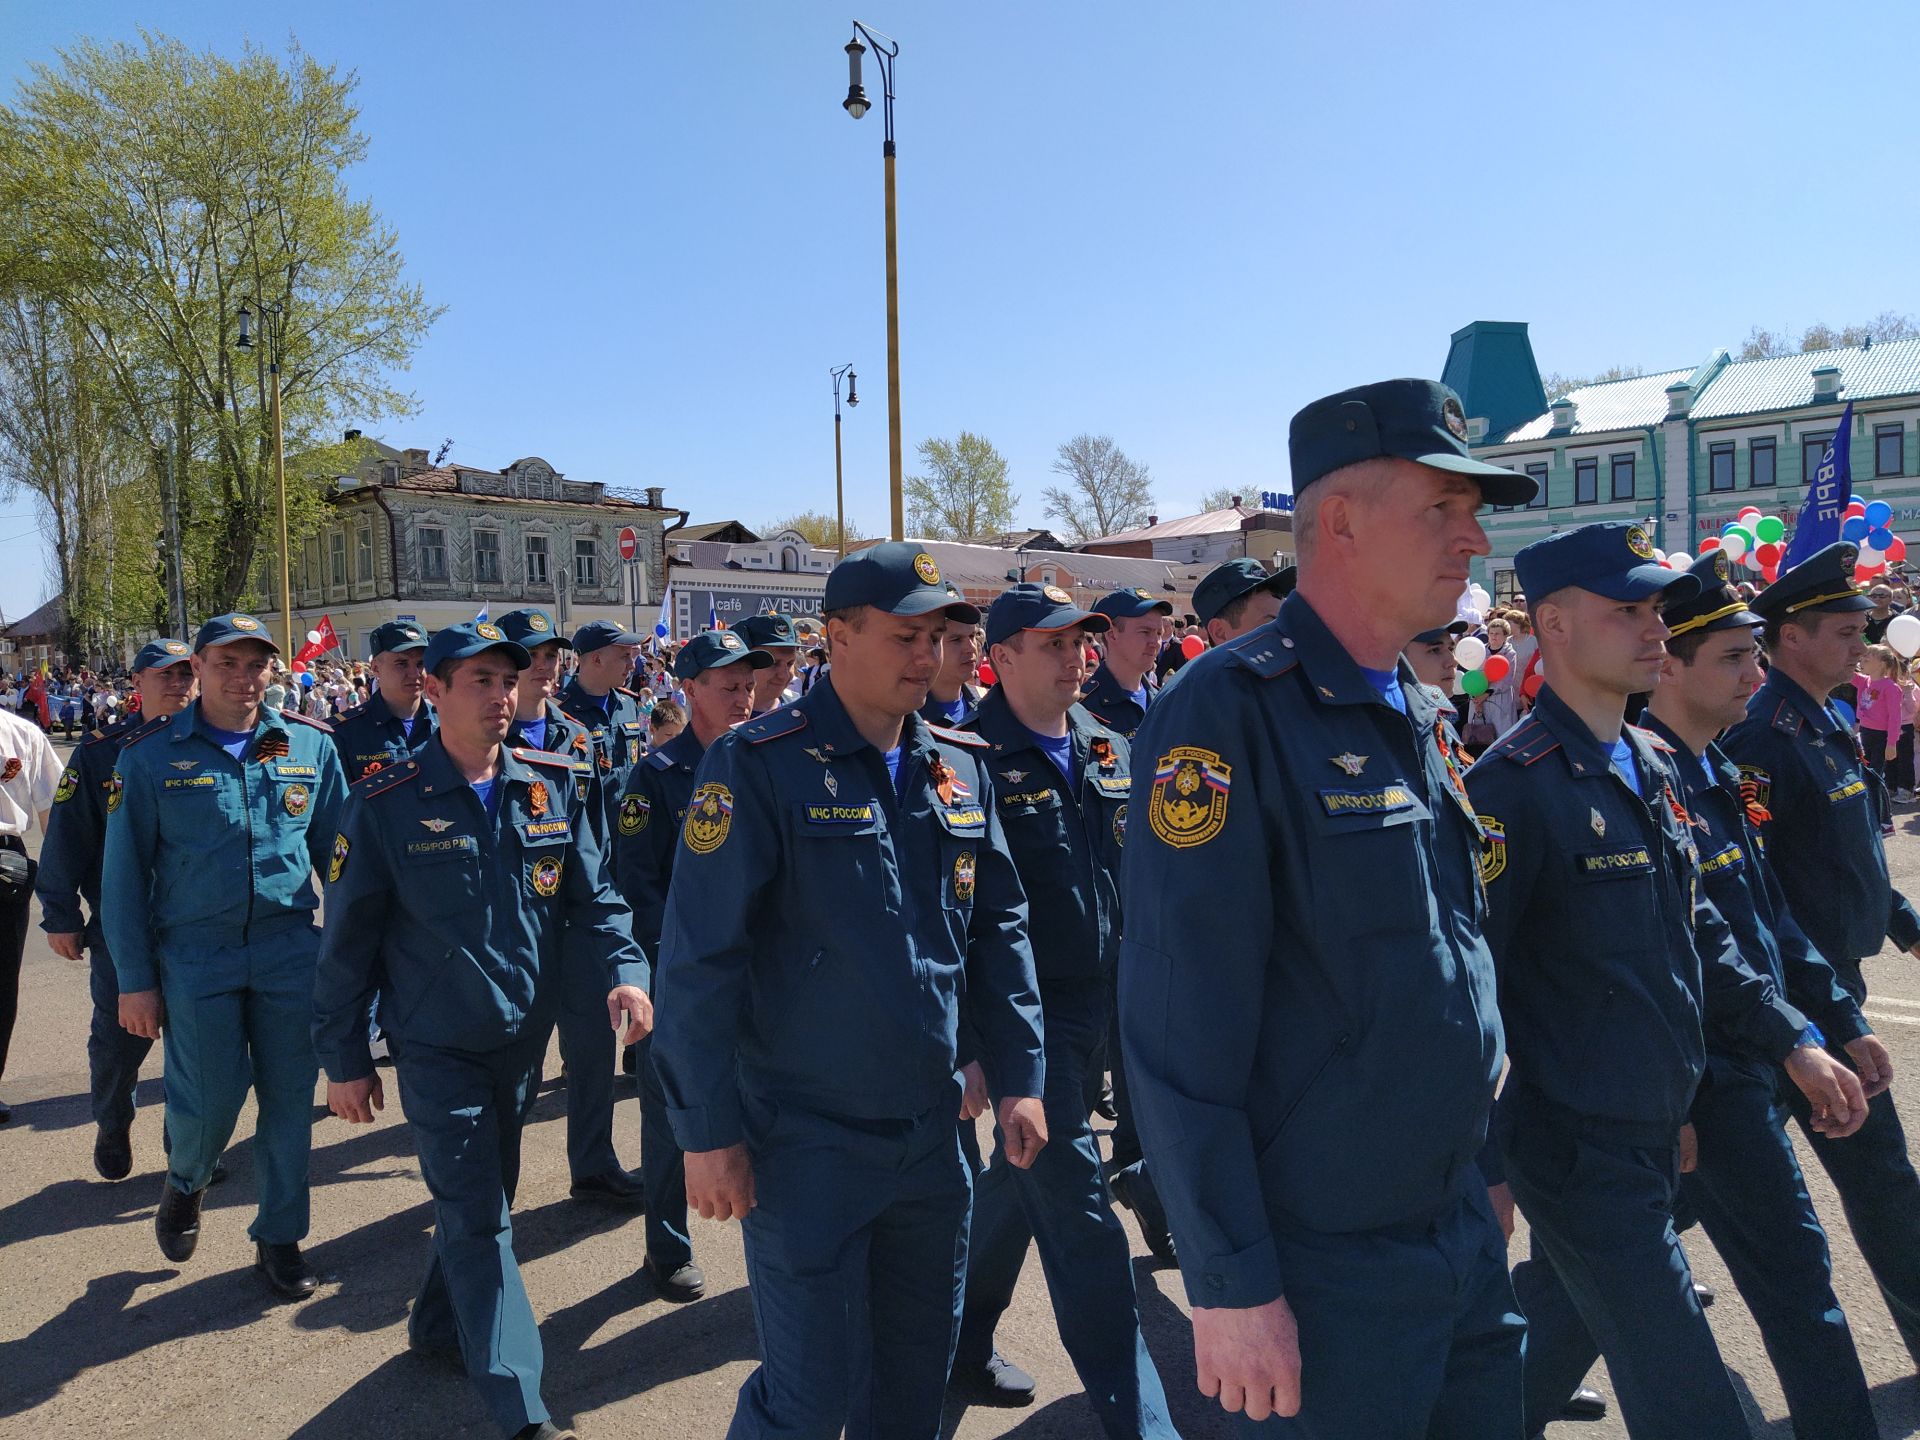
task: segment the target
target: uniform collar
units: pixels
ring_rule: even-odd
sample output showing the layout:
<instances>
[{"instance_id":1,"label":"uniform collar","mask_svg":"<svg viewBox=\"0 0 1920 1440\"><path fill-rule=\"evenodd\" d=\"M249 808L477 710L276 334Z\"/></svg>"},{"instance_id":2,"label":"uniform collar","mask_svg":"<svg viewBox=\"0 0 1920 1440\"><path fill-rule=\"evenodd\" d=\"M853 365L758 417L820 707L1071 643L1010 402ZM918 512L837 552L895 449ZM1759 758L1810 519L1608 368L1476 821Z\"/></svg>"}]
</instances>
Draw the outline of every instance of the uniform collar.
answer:
<instances>
[{"instance_id":1,"label":"uniform collar","mask_svg":"<svg viewBox=\"0 0 1920 1440\"><path fill-rule=\"evenodd\" d=\"M1608 776L1612 767L1612 748L1600 743L1579 717L1555 693L1549 684L1539 690L1532 714L1559 742L1576 777L1592 778ZM1622 734L1644 769L1651 764L1647 748L1631 726L1623 726Z\"/></svg>"},{"instance_id":2,"label":"uniform collar","mask_svg":"<svg viewBox=\"0 0 1920 1440\"><path fill-rule=\"evenodd\" d=\"M175 715L170 722L169 738L177 742L201 733L203 724L208 731L213 728L210 723L202 720L201 703L197 698ZM259 737L269 731L285 736L291 734L285 726L269 718L276 713L262 702L259 718L253 731L257 743ZM211 742L211 734L206 737Z\"/></svg>"},{"instance_id":3,"label":"uniform collar","mask_svg":"<svg viewBox=\"0 0 1920 1440\"><path fill-rule=\"evenodd\" d=\"M1103 658L1084 693L1089 696L1097 694L1104 690L1116 697L1133 699L1135 692L1122 686ZM1143 677L1142 686L1150 700L1157 692L1158 687L1153 670L1149 669Z\"/></svg>"},{"instance_id":4,"label":"uniform collar","mask_svg":"<svg viewBox=\"0 0 1920 1440\"><path fill-rule=\"evenodd\" d=\"M1276 618L1268 623L1280 634L1284 645L1296 655L1310 685L1321 699L1334 704L1370 704L1392 709L1307 600L1297 591L1286 597ZM1422 684L1402 657L1395 667L1408 708L1408 717L1423 731L1432 725L1439 708L1438 692Z\"/></svg>"},{"instance_id":5,"label":"uniform collar","mask_svg":"<svg viewBox=\"0 0 1920 1440\"><path fill-rule=\"evenodd\" d=\"M1001 688L997 685L989 690L976 711L972 725L975 732L993 744L996 753L1008 753L1038 748L1036 736L1016 717ZM1077 702L1067 711L1068 735L1076 761L1085 756L1094 737L1104 731L1104 727Z\"/></svg>"},{"instance_id":6,"label":"uniform collar","mask_svg":"<svg viewBox=\"0 0 1920 1440\"><path fill-rule=\"evenodd\" d=\"M424 796L471 788L471 784L453 763L440 736L438 732L414 754L420 770L420 793ZM498 779L514 781L525 785L544 778L534 767L516 757L512 746L502 744Z\"/></svg>"},{"instance_id":7,"label":"uniform collar","mask_svg":"<svg viewBox=\"0 0 1920 1440\"><path fill-rule=\"evenodd\" d=\"M370 717L377 720L389 720L398 725L403 722L385 701L382 692L375 691L370 697L366 705L366 710ZM423 696L414 717L413 723L417 725L423 720L430 720L432 715L431 705Z\"/></svg>"},{"instance_id":8,"label":"uniform collar","mask_svg":"<svg viewBox=\"0 0 1920 1440\"><path fill-rule=\"evenodd\" d=\"M818 749L835 758L852 754L871 744L857 729L837 694L829 671L804 697L789 708L801 710L818 738ZM904 717L900 739L901 753L934 750L935 742L926 723L916 712Z\"/></svg>"},{"instance_id":9,"label":"uniform collar","mask_svg":"<svg viewBox=\"0 0 1920 1440\"><path fill-rule=\"evenodd\" d=\"M1750 714L1771 721L1782 706L1789 706L1799 714L1816 735L1824 736L1838 732L1842 728L1830 709L1783 672L1776 667L1771 669L1749 710Z\"/></svg>"},{"instance_id":10,"label":"uniform collar","mask_svg":"<svg viewBox=\"0 0 1920 1440\"><path fill-rule=\"evenodd\" d=\"M603 697L587 691L576 675L569 679L562 693L562 699L573 700L585 706L589 706L611 719L617 690L610 690Z\"/></svg>"},{"instance_id":11,"label":"uniform collar","mask_svg":"<svg viewBox=\"0 0 1920 1440\"><path fill-rule=\"evenodd\" d=\"M1679 767L1691 790L1695 780L1700 774L1702 760L1718 784L1737 787L1739 775L1737 767L1714 742L1709 742L1703 756L1695 756L1686 742L1649 710L1642 715L1641 725L1671 746L1677 757L1681 757Z\"/></svg>"},{"instance_id":12,"label":"uniform collar","mask_svg":"<svg viewBox=\"0 0 1920 1440\"><path fill-rule=\"evenodd\" d=\"M688 724L659 751L674 763L689 770L696 769L705 749L695 734L690 719Z\"/></svg>"}]
</instances>

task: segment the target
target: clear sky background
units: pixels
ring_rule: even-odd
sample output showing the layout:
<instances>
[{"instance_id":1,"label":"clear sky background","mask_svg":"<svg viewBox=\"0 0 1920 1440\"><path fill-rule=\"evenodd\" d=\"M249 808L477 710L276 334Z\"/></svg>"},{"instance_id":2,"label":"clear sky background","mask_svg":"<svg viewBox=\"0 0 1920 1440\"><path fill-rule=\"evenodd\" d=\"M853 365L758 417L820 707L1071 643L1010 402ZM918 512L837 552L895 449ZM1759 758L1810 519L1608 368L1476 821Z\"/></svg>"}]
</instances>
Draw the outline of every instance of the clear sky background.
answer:
<instances>
[{"instance_id":1,"label":"clear sky background","mask_svg":"<svg viewBox=\"0 0 1920 1440\"><path fill-rule=\"evenodd\" d=\"M1287 418L1313 396L1374 378L1439 374L1451 331L1474 319L1527 320L1544 371L1691 365L1759 325L1786 330L1920 309L1920 188L1914 182L1913 56L1920 50L1920 7L1907 0L1861 0L1823 12L1800 3L1460 4L1228 0L1212 5L870 0L859 17L900 39L897 112L904 420L908 474L920 439L975 429L1008 456L1022 522L1038 525L1056 446L1079 432L1107 433L1153 472L1160 514L1188 513L1207 488L1287 489ZM766 520L833 505L830 367L854 361L864 402L846 421L848 515L873 534L888 524L880 80L868 57L875 111L856 124L843 111L848 0L596 4L329 0L274 7L228 0L0 0L0 94L77 37L134 38L141 24L205 48L302 46L356 74L371 156L350 181L397 229L414 278L447 307L408 376L420 413L369 432L490 469L536 453L573 478L662 487L696 519ZM30 503L0 499L0 606L13 619L49 593Z\"/></svg>"}]
</instances>

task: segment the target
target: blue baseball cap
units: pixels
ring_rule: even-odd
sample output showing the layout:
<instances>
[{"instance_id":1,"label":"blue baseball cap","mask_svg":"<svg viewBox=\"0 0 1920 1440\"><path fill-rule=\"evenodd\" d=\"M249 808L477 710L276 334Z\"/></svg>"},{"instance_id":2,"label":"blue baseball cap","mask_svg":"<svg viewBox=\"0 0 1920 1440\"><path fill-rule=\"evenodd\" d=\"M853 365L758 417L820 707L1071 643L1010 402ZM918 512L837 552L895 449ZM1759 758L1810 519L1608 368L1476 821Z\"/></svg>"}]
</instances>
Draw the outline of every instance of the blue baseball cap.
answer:
<instances>
[{"instance_id":1,"label":"blue baseball cap","mask_svg":"<svg viewBox=\"0 0 1920 1440\"><path fill-rule=\"evenodd\" d=\"M749 648L759 649L774 647L799 648L800 640L792 620L788 615L777 613L765 613L746 618L734 625L731 633L740 637Z\"/></svg>"},{"instance_id":2,"label":"blue baseball cap","mask_svg":"<svg viewBox=\"0 0 1920 1440\"><path fill-rule=\"evenodd\" d=\"M428 643L427 632L420 626L412 622L395 620L385 623L375 628L370 637L370 658L386 653L396 653L425 648Z\"/></svg>"},{"instance_id":3,"label":"blue baseball cap","mask_svg":"<svg viewBox=\"0 0 1920 1440\"><path fill-rule=\"evenodd\" d=\"M551 616L545 610L535 607L527 607L511 611L501 616L496 624L506 637L530 649L542 644L556 643L571 649L571 641L559 633Z\"/></svg>"},{"instance_id":4,"label":"blue baseball cap","mask_svg":"<svg viewBox=\"0 0 1920 1440\"><path fill-rule=\"evenodd\" d=\"M1193 593L1194 614L1203 626L1236 600L1265 589L1283 598L1295 588L1297 570L1291 565L1272 575L1256 560L1250 557L1238 557L1213 568L1200 582Z\"/></svg>"},{"instance_id":5,"label":"blue baseball cap","mask_svg":"<svg viewBox=\"0 0 1920 1440\"><path fill-rule=\"evenodd\" d=\"M149 669L162 668L189 659L193 649L182 641L175 639L159 639L144 644L133 661L132 672L136 674Z\"/></svg>"},{"instance_id":6,"label":"blue baseball cap","mask_svg":"<svg viewBox=\"0 0 1920 1440\"><path fill-rule=\"evenodd\" d=\"M1513 561L1521 591L1535 601L1569 585L1618 601L1631 602L1662 594L1669 603L1689 601L1700 592L1700 579L1689 571L1674 571L1654 561L1652 544L1643 525L1627 522L1596 522L1547 536L1521 549Z\"/></svg>"},{"instance_id":7,"label":"blue baseball cap","mask_svg":"<svg viewBox=\"0 0 1920 1440\"><path fill-rule=\"evenodd\" d=\"M277 654L279 649L266 625L256 617L238 612L232 612L211 618L202 624L196 635L193 648L196 653L209 647L250 640L265 644Z\"/></svg>"},{"instance_id":8,"label":"blue baseball cap","mask_svg":"<svg viewBox=\"0 0 1920 1440\"><path fill-rule=\"evenodd\" d=\"M829 574L822 603L823 611L830 612L865 605L896 616L917 616L943 609L949 618L964 624L978 623L981 614L952 583L944 580L933 557L914 542L896 541L871 546L840 561Z\"/></svg>"},{"instance_id":9,"label":"blue baseball cap","mask_svg":"<svg viewBox=\"0 0 1920 1440\"><path fill-rule=\"evenodd\" d=\"M770 668L774 662L770 655L752 648L735 631L707 630L693 635L680 648L673 663L673 675L680 679L690 679L708 670L743 662L753 669Z\"/></svg>"},{"instance_id":10,"label":"blue baseball cap","mask_svg":"<svg viewBox=\"0 0 1920 1440\"><path fill-rule=\"evenodd\" d=\"M627 631L614 622L605 620L595 620L576 629L571 641L572 647L578 654L584 655L612 645L642 646L646 637Z\"/></svg>"},{"instance_id":11,"label":"blue baseball cap","mask_svg":"<svg viewBox=\"0 0 1920 1440\"><path fill-rule=\"evenodd\" d=\"M998 644L1023 631L1056 632L1083 625L1092 633L1108 631L1112 624L1109 617L1077 607L1067 591L1055 586L1028 582L1014 585L997 597L987 611L985 625L987 645Z\"/></svg>"},{"instance_id":12,"label":"blue baseball cap","mask_svg":"<svg viewBox=\"0 0 1920 1440\"><path fill-rule=\"evenodd\" d=\"M1138 618L1154 611L1169 616L1174 613L1173 601L1157 596L1146 588L1118 588L1101 597L1092 608L1092 612L1110 620Z\"/></svg>"},{"instance_id":13,"label":"blue baseball cap","mask_svg":"<svg viewBox=\"0 0 1920 1440\"><path fill-rule=\"evenodd\" d=\"M1289 431L1291 482L1296 497L1310 484L1342 468L1374 458L1400 458L1478 480L1484 501L1504 505L1523 505L1537 494L1537 482L1522 474L1474 459L1470 453L1465 413L1457 394L1442 383L1421 379L1397 379L1350 388L1309 403L1293 416Z\"/></svg>"},{"instance_id":14,"label":"blue baseball cap","mask_svg":"<svg viewBox=\"0 0 1920 1440\"><path fill-rule=\"evenodd\" d=\"M1855 584L1853 578L1858 559L1858 546L1842 540L1823 548L1780 576L1751 602L1751 608L1769 622L1784 620L1803 613L1835 613L1872 610L1873 602L1863 588Z\"/></svg>"},{"instance_id":15,"label":"blue baseball cap","mask_svg":"<svg viewBox=\"0 0 1920 1440\"><path fill-rule=\"evenodd\" d=\"M521 644L508 638L500 628L489 622L471 621L445 627L435 632L427 647L423 663L426 670L433 671L446 661L462 659L494 649L505 650L518 669L525 669L532 663L528 652Z\"/></svg>"}]
</instances>

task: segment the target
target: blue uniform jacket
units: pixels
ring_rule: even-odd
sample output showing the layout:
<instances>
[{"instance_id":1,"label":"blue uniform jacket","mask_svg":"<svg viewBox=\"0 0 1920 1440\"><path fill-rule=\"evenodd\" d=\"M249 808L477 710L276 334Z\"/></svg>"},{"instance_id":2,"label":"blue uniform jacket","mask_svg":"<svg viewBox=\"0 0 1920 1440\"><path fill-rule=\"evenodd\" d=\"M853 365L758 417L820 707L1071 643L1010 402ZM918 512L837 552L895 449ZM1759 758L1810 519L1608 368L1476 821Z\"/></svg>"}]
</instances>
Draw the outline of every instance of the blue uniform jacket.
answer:
<instances>
[{"instance_id":1,"label":"blue uniform jacket","mask_svg":"<svg viewBox=\"0 0 1920 1440\"><path fill-rule=\"evenodd\" d=\"M1766 976L1799 1012L1812 1018L1829 1041L1842 1045L1870 1032L1857 1003L1845 990L1830 964L1820 955L1792 917L1759 835L1757 807L1742 790L1738 768L1717 745L1709 744L1703 763L1688 754L1682 740L1649 712L1645 726L1673 747L1675 763L1686 785L1682 800L1695 825L1705 889L1734 934L1743 959L1757 972ZM1709 1049L1715 1048L1717 1032L1708 1033ZM1783 1054L1770 1054L1768 1060L1784 1060Z\"/></svg>"},{"instance_id":2,"label":"blue uniform jacket","mask_svg":"<svg viewBox=\"0 0 1920 1440\"><path fill-rule=\"evenodd\" d=\"M909 1118L956 1101L957 1031L963 999L995 1097L1041 1096L1044 1076L1039 1012L1024 893L1005 845L983 739L905 719L897 795L881 756L856 730L828 677L796 703L736 728L709 747L699 767L673 868L660 957L659 1016L653 1047L675 1133L685 1151L709 1151L742 1141L740 1091L859 1119Z\"/></svg>"},{"instance_id":3,"label":"blue uniform jacket","mask_svg":"<svg viewBox=\"0 0 1920 1440\"><path fill-rule=\"evenodd\" d=\"M347 787L326 724L263 709L245 762L234 759L204 731L197 701L124 743L110 785L101 899L105 933L122 994L155 989L159 978L159 950L172 946L240 945L277 923L310 919L319 902L311 874L327 864L328 845Z\"/></svg>"},{"instance_id":4,"label":"blue uniform jacket","mask_svg":"<svg viewBox=\"0 0 1920 1440\"><path fill-rule=\"evenodd\" d=\"M649 754L633 769L615 818L614 867L618 888L632 910L634 937L657 954L680 831L694 787L694 778L705 750L690 724L659 750Z\"/></svg>"},{"instance_id":5,"label":"blue uniform jacket","mask_svg":"<svg viewBox=\"0 0 1920 1440\"><path fill-rule=\"evenodd\" d=\"M640 762L644 751L647 726L637 693L617 686L603 698L588 693L576 677L568 682L559 696L559 709L586 730L592 747L597 799L602 813L601 838L610 837L613 813L625 791L631 770Z\"/></svg>"},{"instance_id":6,"label":"blue uniform jacket","mask_svg":"<svg viewBox=\"0 0 1920 1440\"><path fill-rule=\"evenodd\" d=\"M1685 789L1671 746L1643 728L1625 726L1641 782L1642 799L1612 769L1609 753L1549 686L1542 689L1532 712L1491 746L1468 773L1468 789L1486 836L1481 859L1490 912L1487 934L1498 968L1511 1065L1506 1094L1521 1086L1572 1112L1676 1134L1686 1119L1704 1062L1707 1027L1757 1053L1783 1058L1805 1028L1805 1019L1741 959L1735 937L1702 888L1696 827L1680 798Z\"/></svg>"},{"instance_id":7,"label":"blue uniform jacket","mask_svg":"<svg viewBox=\"0 0 1920 1440\"><path fill-rule=\"evenodd\" d=\"M368 1016L377 989L383 1027L399 1042L478 1052L499 1049L554 1021L569 965L591 970L582 984L604 994L619 983L648 984L646 959L632 939L626 908L606 880L594 830L587 823L570 756L503 748L499 775L505 791L493 820L436 736L411 758L359 782L350 793L328 864L327 913L315 986L314 1047L330 1079L343 1082L369 1075Z\"/></svg>"},{"instance_id":8,"label":"blue uniform jacket","mask_svg":"<svg viewBox=\"0 0 1920 1440\"><path fill-rule=\"evenodd\" d=\"M1474 1167L1504 1049L1476 866L1479 838L1435 699L1401 663L1406 715L1382 699L1302 595L1294 594L1274 620L1190 662L1136 737L1123 878L1127 910L1119 973L1120 1023L1130 1089L1157 1187L1168 1209L1190 1300L1211 1307L1255 1307L1283 1293L1274 1235L1362 1231L1432 1218L1479 1180Z\"/></svg>"},{"instance_id":9,"label":"blue uniform jacket","mask_svg":"<svg viewBox=\"0 0 1920 1440\"><path fill-rule=\"evenodd\" d=\"M1080 705L1105 727L1124 738L1131 739L1142 724L1147 712L1134 697L1133 693L1123 688L1103 662L1097 669L1080 698ZM1156 700L1159 687L1150 670L1143 680L1149 707Z\"/></svg>"},{"instance_id":10,"label":"blue uniform jacket","mask_svg":"<svg viewBox=\"0 0 1920 1440\"><path fill-rule=\"evenodd\" d=\"M437 726L432 708L423 698L410 735L379 693L375 692L366 703L344 712L334 723L333 738L349 785L406 758L429 739Z\"/></svg>"},{"instance_id":11,"label":"blue uniform jacket","mask_svg":"<svg viewBox=\"0 0 1920 1440\"><path fill-rule=\"evenodd\" d=\"M109 798L115 766L122 746L145 727L164 725L166 717L150 721L135 713L103 730L95 731L73 751L54 794L36 876L35 893L42 905L42 929L49 934L81 933L88 950L104 945L101 911L101 883Z\"/></svg>"},{"instance_id":12,"label":"blue uniform jacket","mask_svg":"<svg viewBox=\"0 0 1920 1440\"><path fill-rule=\"evenodd\" d=\"M1117 879L1125 839L1130 783L1128 742L1104 728L1078 704L1068 711L1074 779L1066 780L1014 714L997 685L984 698L970 728L993 746L989 760L997 811L1028 901L1028 931L1039 982L1098 979L1110 974L1118 956L1122 915Z\"/></svg>"},{"instance_id":13,"label":"blue uniform jacket","mask_svg":"<svg viewBox=\"0 0 1920 1440\"><path fill-rule=\"evenodd\" d=\"M1863 765L1857 744L1825 705L1776 668L1750 700L1747 719L1728 731L1720 744L1739 769L1759 811L1767 816L1758 826L1793 917L1816 949L1830 962L1853 964L1877 952L1888 937L1903 950L1920 940L1920 914L1891 884L1879 827L1879 778Z\"/></svg>"}]
</instances>

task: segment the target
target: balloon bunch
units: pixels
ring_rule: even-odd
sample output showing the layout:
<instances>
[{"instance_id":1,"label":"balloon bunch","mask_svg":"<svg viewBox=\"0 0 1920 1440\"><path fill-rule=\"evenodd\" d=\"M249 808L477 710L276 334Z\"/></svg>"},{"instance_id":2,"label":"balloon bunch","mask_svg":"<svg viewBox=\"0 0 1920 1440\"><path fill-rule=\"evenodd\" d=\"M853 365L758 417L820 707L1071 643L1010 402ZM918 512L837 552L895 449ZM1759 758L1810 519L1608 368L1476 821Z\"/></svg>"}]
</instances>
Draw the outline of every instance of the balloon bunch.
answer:
<instances>
[{"instance_id":1,"label":"balloon bunch","mask_svg":"<svg viewBox=\"0 0 1920 1440\"><path fill-rule=\"evenodd\" d=\"M1459 689L1470 698L1486 694L1490 687L1505 680L1511 674L1511 661L1503 655L1490 655L1484 642L1476 637L1470 635L1460 638L1453 651L1455 664L1463 673L1459 681Z\"/></svg>"},{"instance_id":2,"label":"balloon bunch","mask_svg":"<svg viewBox=\"0 0 1920 1440\"><path fill-rule=\"evenodd\" d=\"M1855 498L1843 513L1841 538L1859 546L1855 575L1855 583L1865 584L1885 571L1888 565L1902 563L1906 556L1906 544L1891 531L1892 509L1885 501L1864 502Z\"/></svg>"},{"instance_id":3,"label":"balloon bunch","mask_svg":"<svg viewBox=\"0 0 1920 1440\"><path fill-rule=\"evenodd\" d=\"M1764 515L1758 507L1748 506L1741 510L1735 520L1723 528L1721 535L1702 540L1699 551L1704 555L1718 549L1729 561L1759 572L1768 584L1778 579L1779 566L1786 552L1784 521L1777 516Z\"/></svg>"},{"instance_id":4,"label":"balloon bunch","mask_svg":"<svg viewBox=\"0 0 1920 1440\"><path fill-rule=\"evenodd\" d=\"M1910 613L1902 613L1894 616L1888 623L1884 641L1904 659L1910 660L1920 653L1920 618Z\"/></svg>"}]
</instances>

